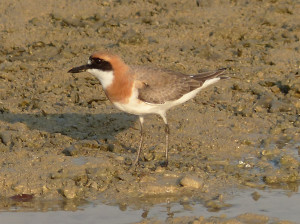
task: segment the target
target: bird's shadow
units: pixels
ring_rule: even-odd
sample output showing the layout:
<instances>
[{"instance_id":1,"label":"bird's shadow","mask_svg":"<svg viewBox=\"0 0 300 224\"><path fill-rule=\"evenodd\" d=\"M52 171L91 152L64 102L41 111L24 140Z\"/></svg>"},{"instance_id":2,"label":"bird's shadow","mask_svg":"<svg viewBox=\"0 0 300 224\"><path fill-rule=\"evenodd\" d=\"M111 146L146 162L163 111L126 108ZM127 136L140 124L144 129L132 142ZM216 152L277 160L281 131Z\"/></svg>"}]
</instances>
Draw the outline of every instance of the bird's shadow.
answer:
<instances>
[{"instance_id":1,"label":"bird's shadow","mask_svg":"<svg viewBox=\"0 0 300 224\"><path fill-rule=\"evenodd\" d=\"M116 134L131 127L137 118L136 116L124 113L102 114L92 114L70 113L52 114L48 114L38 113L34 114L16 113L4 112L0 114L0 120L13 124L17 123L21 123L26 124L27 127L32 130L35 129L40 131L44 131L50 133L60 133L67 136L77 140L90 139L103 139L108 138L113 139Z\"/></svg>"}]
</instances>

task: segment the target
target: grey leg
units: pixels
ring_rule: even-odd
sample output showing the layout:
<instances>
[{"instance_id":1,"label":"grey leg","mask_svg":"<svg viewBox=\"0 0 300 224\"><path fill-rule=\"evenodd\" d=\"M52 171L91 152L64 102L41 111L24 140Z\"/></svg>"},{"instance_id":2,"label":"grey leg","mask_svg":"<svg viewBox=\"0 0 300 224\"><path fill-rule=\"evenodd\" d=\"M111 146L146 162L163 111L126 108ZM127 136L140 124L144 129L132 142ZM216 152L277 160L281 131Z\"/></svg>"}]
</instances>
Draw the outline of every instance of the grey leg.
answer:
<instances>
[{"instance_id":1,"label":"grey leg","mask_svg":"<svg viewBox=\"0 0 300 224\"><path fill-rule=\"evenodd\" d=\"M134 165L134 166L138 164L140 156L141 150L142 152L143 137L144 132L143 131L143 126L144 118L143 116L139 116L140 126L140 141L138 150L136 159L133 165Z\"/></svg>"},{"instance_id":2,"label":"grey leg","mask_svg":"<svg viewBox=\"0 0 300 224\"><path fill-rule=\"evenodd\" d=\"M167 167L168 165L168 157L169 141L169 137L170 131L169 126L167 122L166 114L162 114L161 117L162 117L165 124L165 141L166 139L165 148L165 155L166 159L164 164L161 166L163 166Z\"/></svg>"},{"instance_id":3,"label":"grey leg","mask_svg":"<svg viewBox=\"0 0 300 224\"><path fill-rule=\"evenodd\" d=\"M169 125L167 124L165 124L165 132L166 144L165 153L166 161L166 165L168 165L168 156L169 142L169 133L170 135Z\"/></svg>"}]
</instances>

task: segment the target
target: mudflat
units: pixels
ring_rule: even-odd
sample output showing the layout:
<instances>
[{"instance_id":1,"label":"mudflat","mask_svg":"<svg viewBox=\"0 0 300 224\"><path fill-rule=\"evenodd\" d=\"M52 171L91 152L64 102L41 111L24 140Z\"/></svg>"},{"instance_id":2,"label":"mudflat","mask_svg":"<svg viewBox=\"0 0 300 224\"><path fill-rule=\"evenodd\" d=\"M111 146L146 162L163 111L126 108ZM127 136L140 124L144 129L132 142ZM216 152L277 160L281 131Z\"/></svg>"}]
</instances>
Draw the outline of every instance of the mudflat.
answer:
<instances>
[{"instance_id":1,"label":"mudflat","mask_svg":"<svg viewBox=\"0 0 300 224\"><path fill-rule=\"evenodd\" d=\"M199 1L152 0L144 1L123 0L87 1L72 1L12 0L0 2L0 198L0 209L4 210L23 201L22 196L32 201L32 206L39 210L43 200L68 200L74 210L81 200L93 200L101 197L105 201L138 208L168 201L191 200L201 201L209 210L218 210L227 206L226 201L236 189L263 189L276 187L297 192L299 186L300 112L300 26L299 1L231 1L227 0ZM156 66L191 74L225 67L231 79L223 80L199 93L194 99L169 111L168 116L170 128L170 155L168 168L161 167L160 162L164 160L164 125L160 117L154 115L145 117L145 141L141 164L137 169L131 166L135 158L139 140L139 123L136 116L124 113L115 109L106 97L98 80L88 73L74 74L66 73L70 68L86 63L90 54L99 50L109 50L121 56L126 63ZM43 204L45 210L49 205Z\"/></svg>"}]
</instances>

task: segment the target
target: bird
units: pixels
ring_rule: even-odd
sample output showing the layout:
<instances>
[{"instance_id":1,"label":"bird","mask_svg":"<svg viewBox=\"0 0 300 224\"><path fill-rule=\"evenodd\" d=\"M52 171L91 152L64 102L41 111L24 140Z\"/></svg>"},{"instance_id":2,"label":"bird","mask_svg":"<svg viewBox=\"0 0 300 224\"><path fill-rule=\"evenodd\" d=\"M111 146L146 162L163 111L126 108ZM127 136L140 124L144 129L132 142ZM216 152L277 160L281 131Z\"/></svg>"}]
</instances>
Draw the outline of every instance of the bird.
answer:
<instances>
[{"instance_id":1,"label":"bird","mask_svg":"<svg viewBox=\"0 0 300 224\"><path fill-rule=\"evenodd\" d=\"M168 157L170 129L168 124L166 115L167 111L173 107L181 104L195 97L198 92L222 79L227 79L227 76L222 76L227 68L223 68L213 71L203 72L192 75L187 75L180 72L154 66L132 65L127 65L119 55L105 51L99 51L92 54L89 58L86 64L70 69L67 73L76 73L87 72L98 78L106 95L113 105L120 110L139 117L140 129L140 139L136 159L132 165L138 165L142 149L144 132L143 124L145 115L150 114L156 114L160 116L164 122L165 142L165 161L161 163L161 166L168 166Z\"/></svg>"}]
</instances>

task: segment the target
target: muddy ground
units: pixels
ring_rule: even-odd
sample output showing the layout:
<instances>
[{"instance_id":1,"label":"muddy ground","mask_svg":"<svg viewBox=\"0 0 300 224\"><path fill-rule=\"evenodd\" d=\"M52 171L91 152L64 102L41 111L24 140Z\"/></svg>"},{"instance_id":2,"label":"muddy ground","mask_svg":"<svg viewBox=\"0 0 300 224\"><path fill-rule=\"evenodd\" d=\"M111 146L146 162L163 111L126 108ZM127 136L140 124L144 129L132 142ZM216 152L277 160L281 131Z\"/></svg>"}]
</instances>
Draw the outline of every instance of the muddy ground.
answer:
<instances>
[{"instance_id":1,"label":"muddy ground","mask_svg":"<svg viewBox=\"0 0 300 224\"><path fill-rule=\"evenodd\" d=\"M138 208L164 202L196 200L201 202L212 211L227 207L226 199L234 196L234 191L240 188L261 189L274 187L298 191L299 184L300 70L300 3L292 0L254 1L205 0L201 1L150 0L146 1L122 0L86 1L27 0L23 1L11 0L0 3L0 181L0 209L9 209L12 204L23 203L15 195L26 194L33 196L32 207L48 210L48 204L39 204L41 200L58 200L66 197L71 209L76 209L76 204L85 199L90 200L101 197L105 202ZM87 73L71 74L66 72L71 68L85 63L91 53L105 49L121 55L128 64L154 65L192 74L205 70L212 70L225 67L231 79L222 81L198 94L196 98L169 111L168 116L171 131L170 144L170 161L168 169L161 167L160 163L164 158L164 132L161 117L146 116L145 129L146 133L143 160L137 169L130 167L135 157L139 139L139 124L136 116L123 113L114 108L104 94L98 80Z\"/></svg>"}]
</instances>

